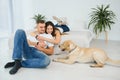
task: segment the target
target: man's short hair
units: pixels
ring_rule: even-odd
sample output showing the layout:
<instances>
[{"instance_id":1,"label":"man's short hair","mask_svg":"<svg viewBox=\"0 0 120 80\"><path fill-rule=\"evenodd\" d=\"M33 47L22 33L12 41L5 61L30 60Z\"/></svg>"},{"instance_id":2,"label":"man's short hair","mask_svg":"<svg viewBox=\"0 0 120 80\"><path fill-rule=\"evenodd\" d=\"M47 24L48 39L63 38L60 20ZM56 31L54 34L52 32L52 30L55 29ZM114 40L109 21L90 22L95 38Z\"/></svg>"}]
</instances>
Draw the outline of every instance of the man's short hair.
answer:
<instances>
[{"instance_id":1,"label":"man's short hair","mask_svg":"<svg viewBox=\"0 0 120 80\"><path fill-rule=\"evenodd\" d=\"M37 24L41 23L45 23L45 21L43 20L39 20L38 19Z\"/></svg>"}]
</instances>

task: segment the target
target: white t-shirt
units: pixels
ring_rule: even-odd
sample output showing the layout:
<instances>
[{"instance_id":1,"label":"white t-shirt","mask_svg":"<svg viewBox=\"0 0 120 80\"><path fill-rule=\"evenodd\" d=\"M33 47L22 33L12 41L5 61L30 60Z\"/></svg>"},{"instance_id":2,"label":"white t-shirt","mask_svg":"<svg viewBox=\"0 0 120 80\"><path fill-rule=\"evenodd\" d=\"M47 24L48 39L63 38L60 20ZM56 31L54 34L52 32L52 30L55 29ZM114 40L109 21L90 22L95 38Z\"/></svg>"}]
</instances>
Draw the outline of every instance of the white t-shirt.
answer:
<instances>
[{"instance_id":1,"label":"white t-shirt","mask_svg":"<svg viewBox=\"0 0 120 80\"><path fill-rule=\"evenodd\" d=\"M33 42L38 42L38 40L33 36L29 35L28 34L27 39ZM46 38L53 39L52 35L51 34L47 34L43 33L45 34L38 34L41 36ZM55 45L54 44L47 41L44 41L46 45L46 47L50 47Z\"/></svg>"}]
</instances>

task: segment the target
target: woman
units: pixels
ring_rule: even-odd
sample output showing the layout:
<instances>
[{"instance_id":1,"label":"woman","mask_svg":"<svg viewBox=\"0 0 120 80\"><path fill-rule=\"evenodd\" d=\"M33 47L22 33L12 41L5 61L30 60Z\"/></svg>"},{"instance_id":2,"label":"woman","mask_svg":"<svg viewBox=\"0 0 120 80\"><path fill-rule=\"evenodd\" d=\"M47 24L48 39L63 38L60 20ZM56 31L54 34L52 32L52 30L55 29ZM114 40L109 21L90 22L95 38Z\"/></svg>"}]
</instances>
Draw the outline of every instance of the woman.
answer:
<instances>
[{"instance_id":1,"label":"woman","mask_svg":"<svg viewBox=\"0 0 120 80\"><path fill-rule=\"evenodd\" d=\"M58 53L59 55L61 51L60 50L58 46L59 42L60 44L61 38L61 33L57 27L56 29L54 25L51 21L47 21L49 22L46 22L45 27L46 30L44 31L48 34L51 34L54 38L55 39L51 39L39 36L40 39L47 41L51 43L55 44L54 47L54 54L58 55Z\"/></svg>"},{"instance_id":2,"label":"woman","mask_svg":"<svg viewBox=\"0 0 120 80\"><path fill-rule=\"evenodd\" d=\"M53 37L53 39L48 38L38 35L40 36L36 36L36 37L38 41L45 41L55 44L54 47L54 54L59 54L60 50L58 46L59 42L60 44L61 38L61 34L59 30L60 29L55 28L54 24L50 21L48 21L47 23L46 21L45 28L45 33L47 34L51 34ZM41 47L47 46L44 44L46 43L40 42L41 44L40 43ZM30 44L34 45L37 43L31 43L31 41L28 41ZM30 35L35 35L33 33ZM35 33L35 32L34 31L34 33Z\"/></svg>"},{"instance_id":3,"label":"woman","mask_svg":"<svg viewBox=\"0 0 120 80\"><path fill-rule=\"evenodd\" d=\"M51 39L40 36L37 37L38 40L44 40L54 44L59 44L61 40L61 35L60 31L56 28L55 28L54 24L50 21L48 21L47 23L46 21L45 27L46 31L45 29L46 34L51 34L54 38L55 39Z\"/></svg>"}]
</instances>

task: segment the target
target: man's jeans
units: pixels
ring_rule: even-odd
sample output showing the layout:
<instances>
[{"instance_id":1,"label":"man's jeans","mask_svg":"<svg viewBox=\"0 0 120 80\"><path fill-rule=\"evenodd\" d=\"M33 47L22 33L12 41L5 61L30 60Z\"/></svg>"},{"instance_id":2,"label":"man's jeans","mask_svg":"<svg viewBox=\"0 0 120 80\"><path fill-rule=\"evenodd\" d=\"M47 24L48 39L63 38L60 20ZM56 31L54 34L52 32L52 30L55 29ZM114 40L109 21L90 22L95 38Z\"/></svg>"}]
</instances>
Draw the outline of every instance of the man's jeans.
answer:
<instances>
[{"instance_id":1,"label":"man's jeans","mask_svg":"<svg viewBox=\"0 0 120 80\"><path fill-rule=\"evenodd\" d=\"M22 62L21 63L23 67L32 68L42 68L47 67L50 63L50 58L44 53L37 50L36 48L32 47L31 47L28 45L26 36L25 31L21 30L17 30L15 34L14 41L13 58L12 56L13 60L21 60ZM24 61L23 59L24 56Z\"/></svg>"}]
</instances>

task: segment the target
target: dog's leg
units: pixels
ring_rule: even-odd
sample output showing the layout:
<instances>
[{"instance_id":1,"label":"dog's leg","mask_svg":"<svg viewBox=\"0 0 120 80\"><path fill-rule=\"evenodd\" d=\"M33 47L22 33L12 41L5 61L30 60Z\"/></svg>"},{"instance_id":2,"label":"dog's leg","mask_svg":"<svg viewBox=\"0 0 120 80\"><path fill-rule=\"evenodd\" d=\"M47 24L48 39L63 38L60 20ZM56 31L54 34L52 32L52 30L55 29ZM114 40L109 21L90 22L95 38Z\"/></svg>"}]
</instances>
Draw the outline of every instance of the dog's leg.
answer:
<instances>
[{"instance_id":1,"label":"dog's leg","mask_svg":"<svg viewBox=\"0 0 120 80\"><path fill-rule=\"evenodd\" d=\"M97 56L99 55L94 55L93 57L95 61L95 64L90 65L90 67L98 67L102 68L104 65L105 60L103 58L99 57Z\"/></svg>"},{"instance_id":2,"label":"dog's leg","mask_svg":"<svg viewBox=\"0 0 120 80\"><path fill-rule=\"evenodd\" d=\"M58 59L68 59L70 57L66 56L62 56L64 57L58 57L57 59L53 59L52 61L57 62Z\"/></svg>"},{"instance_id":3,"label":"dog's leg","mask_svg":"<svg viewBox=\"0 0 120 80\"><path fill-rule=\"evenodd\" d=\"M96 63L98 64L94 64L90 65L90 67L99 68L97 67L101 68L105 65L101 63Z\"/></svg>"},{"instance_id":4,"label":"dog's leg","mask_svg":"<svg viewBox=\"0 0 120 80\"><path fill-rule=\"evenodd\" d=\"M93 58L96 63L96 64L91 65L91 67L101 67L99 68L104 67L105 62L107 58L107 56L98 52L97 52L93 54Z\"/></svg>"},{"instance_id":5,"label":"dog's leg","mask_svg":"<svg viewBox=\"0 0 120 80\"><path fill-rule=\"evenodd\" d=\"M59 62L60 62L68 64L73 64L74 62L74 61L70 59L66 59L58 58L56 59L55 59L52 61Z\"/></svg>"},{"instance_id":6,"label":"dog's leg","mask_svg":"<svg viewBox=\"0 0 120 80\"><path fill-rule=\"evenodd\" d=\"M60 57L57 59L68 59L70 57L67 56L63 56L65 57Z\"/></svg>"}]
</instances>

